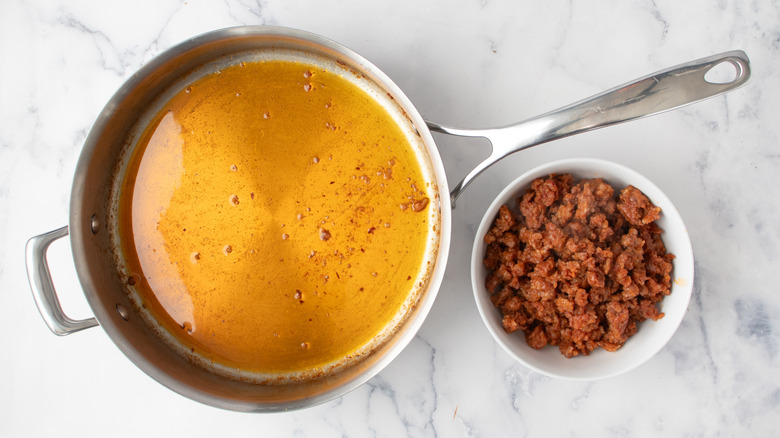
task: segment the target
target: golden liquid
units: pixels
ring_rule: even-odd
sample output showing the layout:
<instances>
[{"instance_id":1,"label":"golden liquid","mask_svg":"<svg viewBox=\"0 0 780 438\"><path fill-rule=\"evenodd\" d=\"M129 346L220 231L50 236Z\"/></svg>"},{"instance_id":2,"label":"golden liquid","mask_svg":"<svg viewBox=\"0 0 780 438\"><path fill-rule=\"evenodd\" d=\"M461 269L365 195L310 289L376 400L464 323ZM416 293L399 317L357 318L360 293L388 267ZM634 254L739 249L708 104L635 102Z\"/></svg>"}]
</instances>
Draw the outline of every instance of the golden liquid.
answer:
<instances>
[{"instance_id":1,"label":"golden liquid","mask_svg":"<svg viewBox=\"0 0 780 438\"><path fill-rule=\"evenodd\" d=\"M130 278L145 305L163 326L197 354L232 368L263 373L298 373L339 361L366 345L398 315L422 271L430 218L426 183L409 141L388 113L364 91L337 74L294 61L265 61L236 65L202 78L173 96L143 134L131 158L120 201L120 233L124 242Z\"/></svg>"}]
</instances>

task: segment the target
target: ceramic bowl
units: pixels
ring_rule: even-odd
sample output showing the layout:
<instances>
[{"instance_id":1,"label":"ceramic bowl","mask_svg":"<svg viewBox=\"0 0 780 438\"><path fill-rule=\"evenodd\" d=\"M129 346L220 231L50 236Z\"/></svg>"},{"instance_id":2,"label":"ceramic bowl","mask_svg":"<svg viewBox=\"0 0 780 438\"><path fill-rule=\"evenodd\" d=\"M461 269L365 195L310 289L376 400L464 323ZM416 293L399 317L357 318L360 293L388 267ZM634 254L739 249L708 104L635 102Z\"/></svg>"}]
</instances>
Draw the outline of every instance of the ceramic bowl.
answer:
<instances>
[{"instance_id":1,"label":"ceramic bowl","mask_svg":"<svg viewBox=\"0 0 780 438\"><path fill-rule=\"evenodd\" d=\"M484 323L498 344L519 362L537 372L556 378L579 380L593 380L614 376L634 369L654 356L672 337L685 315L692 291L694 276L694 260L689 236L681 217L668 197L652 182L635 171L617 163L596 159L577 158L551 162L528 171L508 185L497 197L487 210L476 233L472 254L471 276L475 300ZM486 247L483 238L492 225L500 207L505 204L516 211L516 199L529 188L533 179L553 174L571 173L576 180L587 178L601 178L612 185L617 193L629 184L639 189L656 205L662 209L661 217L656 222L663 231L662 238L668 252L674 253L671 294L663 299L660 310L666 315L657 321L647 320L639 323L638 332L614 353L600 348L587 355L566 359L556 346L548 346L538 351L527 345L524 334L520 331L509 334L503 330L501 313L492 303L484 282L488 273L483 263Z\"/></svg>"}]
</instances>

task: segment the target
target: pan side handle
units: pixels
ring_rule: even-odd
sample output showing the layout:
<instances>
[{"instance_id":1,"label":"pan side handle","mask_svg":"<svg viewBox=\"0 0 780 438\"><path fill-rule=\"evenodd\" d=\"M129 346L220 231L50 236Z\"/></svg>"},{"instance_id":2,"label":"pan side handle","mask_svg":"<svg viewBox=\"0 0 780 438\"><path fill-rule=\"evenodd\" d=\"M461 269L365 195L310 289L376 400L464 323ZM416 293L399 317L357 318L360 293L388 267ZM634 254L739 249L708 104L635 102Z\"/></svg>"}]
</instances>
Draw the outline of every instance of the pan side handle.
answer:
<instances>
[{"instance_id":1,"label":"pan side handle","mask_svg":"<svg viewBox=\"0 0 780 438\"><path fill-rule=\"evenodd\" d=\"M25 250L27 275L35 302L46 324L53 333L60 336L64 336L85 329L97 326L98 322L94 317L82 320L74 320L68 317L63 311L56 293L46 257L49 246L55 241L68 235L68 226L56 230L36 236L28 240Z\"/></svg>"}]
</instances>

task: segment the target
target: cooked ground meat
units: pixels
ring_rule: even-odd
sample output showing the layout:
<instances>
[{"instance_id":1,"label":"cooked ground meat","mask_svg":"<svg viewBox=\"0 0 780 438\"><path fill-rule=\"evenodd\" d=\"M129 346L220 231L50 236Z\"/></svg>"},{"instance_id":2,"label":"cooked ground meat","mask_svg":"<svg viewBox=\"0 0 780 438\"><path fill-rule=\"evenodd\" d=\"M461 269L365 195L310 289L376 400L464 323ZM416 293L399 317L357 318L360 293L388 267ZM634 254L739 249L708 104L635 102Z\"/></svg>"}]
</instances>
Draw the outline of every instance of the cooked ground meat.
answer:
<instances>
[{"instance_id":1,"label":"cooked ground meat","mask_svg":"<svg viewBox=\"0 0 780 438\"><path fill-rule=\"evenodd\" d=\"M533 180L530 190L517 199L518 215L505 205L501 207L493 225L484 238L487 248L484 263L489 272L485 283L494 305L501 311L504 330L509 333L522 330L529 346L538 349L555 344L566 357L588 354L599 347L616 352L638 329L638 323L647 319L658 320L665 315L658 310L659 303L671 290L672 253L667 253L661 238L662 231L655 223L661 212L641 191L632 186L625 187L617 197L612 186L600 179L584 180L575 183L571 175L563 174Z\"/></svg>"}]
</instances>

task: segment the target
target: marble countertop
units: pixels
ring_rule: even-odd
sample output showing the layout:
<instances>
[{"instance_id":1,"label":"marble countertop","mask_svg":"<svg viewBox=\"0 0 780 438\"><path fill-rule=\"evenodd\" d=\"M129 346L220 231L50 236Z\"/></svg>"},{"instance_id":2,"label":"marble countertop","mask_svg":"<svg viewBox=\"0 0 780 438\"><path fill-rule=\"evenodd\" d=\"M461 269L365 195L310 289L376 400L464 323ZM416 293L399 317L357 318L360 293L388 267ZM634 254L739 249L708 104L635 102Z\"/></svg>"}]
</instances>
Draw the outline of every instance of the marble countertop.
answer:
<instances>
[{"instance_id":1,"label":"marble countertop","mask_svg":"<svg viewBox=\"0 0 780 438\"><path fill-rule=\"evenodd\" d=\"M360 1L143 0L134 2L4 0L0 5L0 269L3 351L0 363L0 436L163 436L470 436L771 436L780 430L780 329L780 295L775 277L780 265L780 205L775 184L780 173L780 16L777 1L576 1L517 2L508 0L364 2ZM413 341L391 364L364 385L340 398L306 410L276 414L240 414L201 405L165 389L133 365L99 327L62 338L49 333L35 307L26 278L23 250L27 238L67 225L71 184L80 150L93 122L115 90L142 65L167 48L205 31L242 24L280 25L314 32L349 46L383 70L401 87L426 119L463 128L499 126L529 118L663 68L732 49L742 49L751 57L753 76L749 85L728 94L668 113L564 139L510 156L477 179L463 194L453 215L452 245L445 278L433 308ZM656 182L676 205L688 227L696 260L696 282L687 314L672 340L651 360L624 375L593 382L562 381L542 376L513 361L492 339L475 309L469 278L470 251L476 228L490 202L509 181L538 164L566 157L602 157L629 166ZM73 317L89 317L66 239L53 244L49 261L66 311ZM488 152L484 143L435 136L452 185Z\"/></svg>"}]
</instances>

